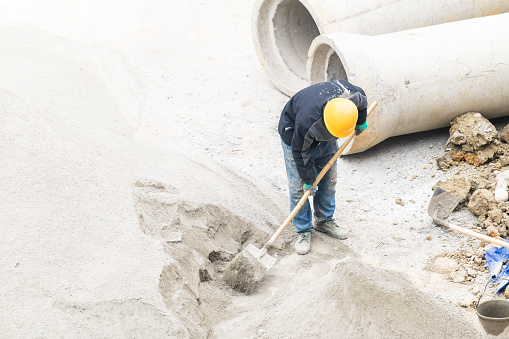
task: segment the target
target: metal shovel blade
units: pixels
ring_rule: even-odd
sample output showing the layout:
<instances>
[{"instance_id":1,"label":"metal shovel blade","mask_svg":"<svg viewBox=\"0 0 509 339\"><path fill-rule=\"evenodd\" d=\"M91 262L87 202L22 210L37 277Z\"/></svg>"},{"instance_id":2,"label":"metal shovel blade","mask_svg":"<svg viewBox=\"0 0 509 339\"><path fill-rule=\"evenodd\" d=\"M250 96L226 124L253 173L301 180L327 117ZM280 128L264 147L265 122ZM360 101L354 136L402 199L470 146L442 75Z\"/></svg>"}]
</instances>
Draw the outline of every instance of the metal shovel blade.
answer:
<instances>
[{"instance_id":1,"label":"metal shovel blade","mask_svg":"<svg viewBox=\"0 0 509 339\"><path fill-rule=\"evenodd\" d=\"M255 246L252 244L250 244L244 249L248 252L267 270L268 270L273 266L277 259L267 254L267 250L265 248L259 249Z\"/></svg>"},{"instance_id":2,"label":"metal shovel blade","mask_svg":"<svg viewBox=\"0 0 509 339\"><path fill-rule=\"evenodd\" d=\"M443 220L447 218L457 206L462 199L457 196L448 192L437 186L428 206L428 214L435 220Z\"/></svg>"}]
</instances>

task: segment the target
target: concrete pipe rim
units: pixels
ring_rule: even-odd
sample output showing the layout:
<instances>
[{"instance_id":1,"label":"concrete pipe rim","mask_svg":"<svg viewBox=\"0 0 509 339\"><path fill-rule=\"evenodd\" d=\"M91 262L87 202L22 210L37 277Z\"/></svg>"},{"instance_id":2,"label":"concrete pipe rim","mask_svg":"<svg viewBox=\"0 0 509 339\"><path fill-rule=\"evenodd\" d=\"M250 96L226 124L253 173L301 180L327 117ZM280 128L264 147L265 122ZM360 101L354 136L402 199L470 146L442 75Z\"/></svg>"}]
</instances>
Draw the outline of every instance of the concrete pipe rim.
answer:
<instances>
[{"instance_id":1,"label":"concrete pipe rim","mask_svg":"<svg viewBox=\"0 0 509 339\"><path fill-rule=\"evenodd\" d=\"M286 95L293 95L299 90L307 86L308 81L306 67L308 56L308 52L313 40L321 34L313 12L308 3L300 0L256 0L254 7L252 21L253 40L258 57L266 73L273 84Z\"/></svg>"},{"instance_id":2,"label":"concrete pipe rim","mask_svg":"<svg viewBox=\"0 0 509 339\"><path fill-rule=\"evenodd\" d=\"M331 39L330 39L325 36L321 36L313 41L309 51L309 57L307 65L307 73L309 81L309 84L313 84L326 81L339 80L345 80L351 82L349 76L348 67L341 52L336 49Z\"/></svg>"}]
</instances>

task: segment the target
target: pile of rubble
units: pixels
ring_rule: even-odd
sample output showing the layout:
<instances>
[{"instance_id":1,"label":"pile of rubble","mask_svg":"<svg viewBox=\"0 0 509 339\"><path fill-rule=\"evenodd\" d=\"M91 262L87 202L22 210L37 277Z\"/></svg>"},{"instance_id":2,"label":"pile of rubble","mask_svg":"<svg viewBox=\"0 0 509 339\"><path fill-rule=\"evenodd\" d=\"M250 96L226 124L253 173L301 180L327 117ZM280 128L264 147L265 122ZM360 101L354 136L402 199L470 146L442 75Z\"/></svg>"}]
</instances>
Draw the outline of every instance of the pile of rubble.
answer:
<instances>
[{"instance_id":1,"label":"pile of rubble","mask_svg":"<svg viewBox=\"0 0 509 339\"><path fill-rule=\"evenodd\" d=\"M456 195L462 199L460 206L466 206L474 215L478 216L478 222L474 227L492 237L509 238L509 208L507 184L509 180L509 125L504 128L500 137L494 125L479 113L470 112L458 117L451 122L450 137L446 146L446 153L441 157L437 159L437 167L442 170L449 170L461 163L472 165L469 171L458 171L446 181L439 181L436 185L449 192Z\"/></svg>"},{"instance_id":2,"label":"pile of rubble","mask_svg":"<svg viewBox=\"0 0 509 339\"><path fill-rule=\"evenodd\" d=\"M437 159L437 167L442 171L455 171L447 180L438 181L433 188L440 187L462 199L456 210L467 210L477 217L477 221L470 225L462 225L475 231L502 240L509 239L509 200L508 194L509 172L509 124L504 128L500 135L493 124L479 113L471 112L458 117L451 122L450 137L446 144L446 151L444 155ZM493 245L481 242L479 248L472 248L464 247L453 253L439 255L430 261L428 269L441 273L445 273L452 282L472 284L472 296L467 296L459 304L464 307L471 307L480 294L486 281L481 277L486 277L487 269L484 265L486 261L484 257L485 250ZM509 294L507 290L498 297L509 298Z\"/></svg>"}]
</instances>

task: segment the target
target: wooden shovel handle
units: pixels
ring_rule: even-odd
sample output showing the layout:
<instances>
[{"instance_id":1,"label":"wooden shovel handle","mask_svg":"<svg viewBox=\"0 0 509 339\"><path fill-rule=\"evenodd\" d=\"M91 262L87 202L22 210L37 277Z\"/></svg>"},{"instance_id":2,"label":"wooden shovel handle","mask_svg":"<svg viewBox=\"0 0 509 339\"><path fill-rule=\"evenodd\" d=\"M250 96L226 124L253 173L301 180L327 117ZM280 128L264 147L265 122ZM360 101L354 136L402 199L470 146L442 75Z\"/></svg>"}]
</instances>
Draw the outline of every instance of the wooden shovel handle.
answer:
<instances>
[{"instance_id":1,"label":"wooden shovel handle","mask_svg":"<svg viewBox=\"0 0 509 339\"><path fill-rule=\"evenodd\" d=\"M495 244L496 245L509 248L509 243L505 242L501 240L497 239L481 234L475 232L471 230L455 225L449 223L443 220L433 220L438 224L447 227L451 229L478 239Z\"/></svg>"},{"instance_id":2,"label":"wooden shovel handle","mask_svg":"<svg viewBox=\"0 0 509 339\"><path fill-rule=\"evenodd\" d=\"M290 214L266 244L264 248L271 246L284 230L292 220L305 203L311 193L307 189L299 202L294 208ZM317 185L330 168L348 145L354 137L356 133L354 131L348 136L332 157L320 172L317 176L313 184L316 188ZM367 110L367 116L369 116L374 109L378 103L374 100Z\"/></svg>"}]
</instances>

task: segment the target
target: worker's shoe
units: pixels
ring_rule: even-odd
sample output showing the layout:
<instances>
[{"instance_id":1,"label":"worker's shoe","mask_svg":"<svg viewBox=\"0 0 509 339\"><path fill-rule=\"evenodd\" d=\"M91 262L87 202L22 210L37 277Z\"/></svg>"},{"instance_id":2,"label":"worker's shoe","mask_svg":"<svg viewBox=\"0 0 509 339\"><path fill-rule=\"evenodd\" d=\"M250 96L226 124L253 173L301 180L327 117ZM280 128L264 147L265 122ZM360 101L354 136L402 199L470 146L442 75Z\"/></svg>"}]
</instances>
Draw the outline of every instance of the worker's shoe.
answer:
<instances>
[{"instance_id":1,"label":"worker's shoe","mask_svg":"<svg viewBox=\"0 0 509 339\"><path fill-rule=\"evenodd\" d=\"M320 232L325 233L332 237L343 240L347 238L347 231L342 228L338 225L336 223L334 219L333 220L317 223L315 223L314 228L315 230Z\"/></svg>"},{"instance_id":2,"label":"worker's shoe","mask_svg":"<svg viewBox=\"0 0 509 339\"><path fill-rule=\"evenodd\" d=\"M302 255L306 254L310 251L311 237L311 232L304 232L299 234L298 238L295 244L295 249L298 254Z\"/></svg>"}]
</instances>

